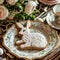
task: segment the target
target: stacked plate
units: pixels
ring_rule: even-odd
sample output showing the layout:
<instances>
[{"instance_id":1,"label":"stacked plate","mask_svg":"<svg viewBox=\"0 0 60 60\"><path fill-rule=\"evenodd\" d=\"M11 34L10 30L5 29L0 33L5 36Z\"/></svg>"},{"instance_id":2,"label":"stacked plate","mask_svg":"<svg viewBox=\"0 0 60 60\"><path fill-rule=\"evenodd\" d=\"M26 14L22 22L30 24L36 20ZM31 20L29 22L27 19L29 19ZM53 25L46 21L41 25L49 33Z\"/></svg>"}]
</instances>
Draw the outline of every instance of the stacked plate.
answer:
<instances>
[{"instance_id":1,"label":"stacked plate","mask_svg":"<svg viewBox=\"0 0 60 60\"><path fill-rule=\"evenodd\" d=\"M15 36L19 34L17 33L17 29L14 24L14 25L6 32L6 34L4 35L4 37L3 37L3 46L6 47L11 54L15 55L16 57L18 57L18 58L23 58L28 60L36 59L36 58L41 58L43 57L52 51L52 50L54 50L55 47L59 41L59 36L58 36L57 31L49 27L48 25L39 21L31 21L32 22L32 25L31 24L30 31L32 31L32 34L34 32L36 33L36 32L38 32L44 35L43 35L46 39L48 43L47 46L43 50L32 50L32 49L31 50L18 50L17 47L16 47L14 42L15 42L15 40L18 40L18 37ZM21 21L20 23L24 25L26 24L25 21ZM38 27L34 29L34 27ZM33 29L33 31L31 29ZM35 26L33 27L33 26ZM39 42L39 41L37 40ZM33 28L32 28L33 27ZM42 38L42 37L41 37Z\"/></svg>"}]
</instances>

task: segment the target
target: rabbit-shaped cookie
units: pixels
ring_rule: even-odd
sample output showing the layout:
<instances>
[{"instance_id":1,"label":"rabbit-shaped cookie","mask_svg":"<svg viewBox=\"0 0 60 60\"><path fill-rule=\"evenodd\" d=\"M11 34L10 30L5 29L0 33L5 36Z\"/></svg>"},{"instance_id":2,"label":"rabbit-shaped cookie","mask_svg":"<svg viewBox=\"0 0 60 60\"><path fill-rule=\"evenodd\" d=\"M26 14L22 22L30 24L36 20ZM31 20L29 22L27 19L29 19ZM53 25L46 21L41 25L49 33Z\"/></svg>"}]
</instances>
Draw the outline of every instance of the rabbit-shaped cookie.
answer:
<instances>
[{"instance_id":1,"label":"rabbit-shaped cookie","mask_svg":"<svg viewBox=\"0 0 60 60\"><path fill-rule=\"evenodd\" d=\"M31 34L29 27L31 26L31 22L29 21L28 20L27 25L26 27L23 27L23 25L19 23L15 23L17 24L17 26L18 24L21 29L19 32L20 35L24 35L22 36L22 40L16 41L16 44L19 44L19 47L22 49L37 49L41 50L45 48L47 45L47 41L45 36L42 35L44 34L37 32L32 32ZM23 43L25 44L20 44Z\"/></svg>"}]
</instances>

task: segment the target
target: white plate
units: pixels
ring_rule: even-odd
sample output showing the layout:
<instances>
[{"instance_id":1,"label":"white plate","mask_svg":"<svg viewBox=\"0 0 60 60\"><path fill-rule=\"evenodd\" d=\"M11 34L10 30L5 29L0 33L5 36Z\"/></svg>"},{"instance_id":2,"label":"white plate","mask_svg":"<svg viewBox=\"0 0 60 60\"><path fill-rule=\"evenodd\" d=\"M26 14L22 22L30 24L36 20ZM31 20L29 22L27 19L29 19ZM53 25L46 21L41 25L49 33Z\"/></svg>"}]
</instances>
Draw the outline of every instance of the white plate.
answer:
<instances>
[{"instance_id":1,"label":"white plate","mask_svg":"<svg viewBox=\"0 0 60 60\"><path fill-rule=\"evenodd\" d=\"M38 27L39 25L39 29L43 31L42 33L44 34L45 33L47 37L47 38L51 38L47 41L49 42L48 46L43 50L41 51L29 50L31 51L26 50L22 51L17 49L15 45L14 47L14 40L17 38L15 37L17 34L17 29L16 29L14 24L7 32L4 36L3 39L3 43L4 47L6 47L10 53L11 53L17 57L19 58L32 59L41 58L48 54L51 50L52 52L53 46L54 48L58 40L58 36L56 31L50 28L50 27L43 23L39 22L33 22L32 25L34 25Z\"/></svg>"}]
</instances>

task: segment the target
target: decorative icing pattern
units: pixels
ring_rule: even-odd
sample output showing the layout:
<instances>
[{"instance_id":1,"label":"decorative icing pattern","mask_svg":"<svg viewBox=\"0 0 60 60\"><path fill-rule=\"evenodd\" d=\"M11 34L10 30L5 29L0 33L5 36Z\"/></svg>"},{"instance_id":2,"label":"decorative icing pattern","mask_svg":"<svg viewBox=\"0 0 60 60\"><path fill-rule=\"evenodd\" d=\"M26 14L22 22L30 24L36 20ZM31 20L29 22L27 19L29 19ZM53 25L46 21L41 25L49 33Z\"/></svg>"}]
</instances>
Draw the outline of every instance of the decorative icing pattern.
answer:
<instances>
[{"instance_id":1,"label":"decorative icing pattern","mask_svg":"<svg viewBox=\"0 0 60 60\"><path fill-rule=\"evenodd\" d=\"M6 49L7 47L9 51L10 49L10 53L11 52L17 56L19 57L23 57L24 59L24 57L29 59L33 59L42 57L49 53L55 45L56 43L56 35L55 37L54 33L50 32L52 33L49 35L51 39L52 42L48 44L48 45L45 49L41 51L31 50L22 50L24 51L19 50L15 47L13 41L14 43L15 37L17 30L15 27L16 26L14 26L10 28L4 37L4 42L3 42L6 47Z\"/></svg>"}]
</instances>

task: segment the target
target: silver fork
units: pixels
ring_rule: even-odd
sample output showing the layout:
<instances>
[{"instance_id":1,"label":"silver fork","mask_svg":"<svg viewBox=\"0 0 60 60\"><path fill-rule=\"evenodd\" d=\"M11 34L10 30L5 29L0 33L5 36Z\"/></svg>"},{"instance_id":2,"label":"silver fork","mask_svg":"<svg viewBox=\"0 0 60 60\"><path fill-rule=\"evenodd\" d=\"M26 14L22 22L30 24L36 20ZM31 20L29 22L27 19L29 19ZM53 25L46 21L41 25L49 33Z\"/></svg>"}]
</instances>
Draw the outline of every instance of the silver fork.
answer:
<instances>
[{"instance_id":1,"label":"silver fork","mask_svg":"<svg viewBox=\"0 0 60 60\"><path fill-rule=\"evenodd\" d=\"M33 20L41 20L39 21L44 22L46 19L46 17L49 11L50 12L51 11L53 7L49 8L47 12L43 12Z\"/></svg>"}]
</instances>

